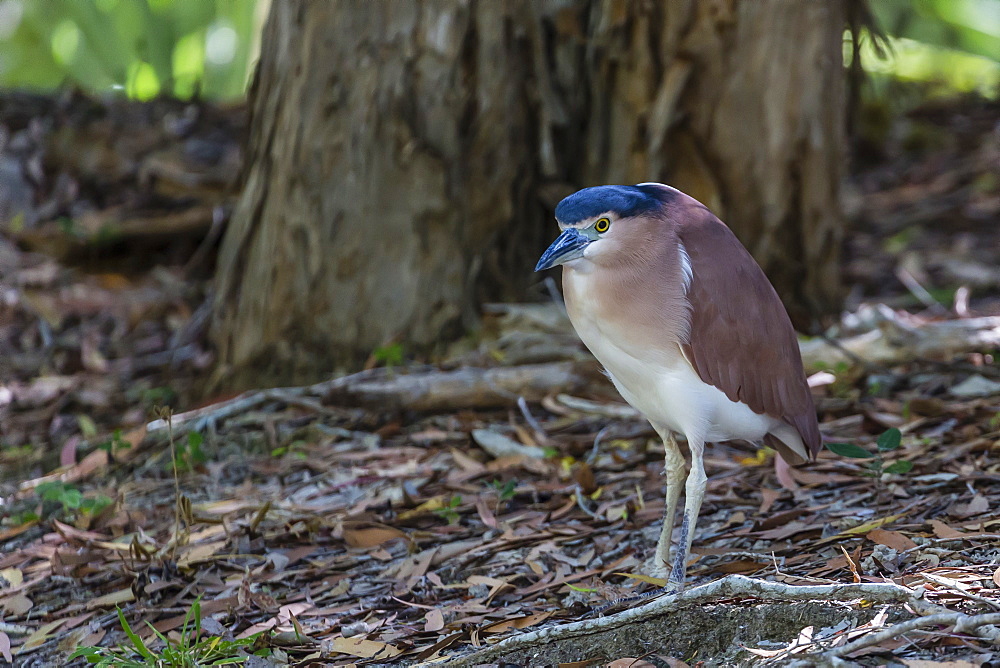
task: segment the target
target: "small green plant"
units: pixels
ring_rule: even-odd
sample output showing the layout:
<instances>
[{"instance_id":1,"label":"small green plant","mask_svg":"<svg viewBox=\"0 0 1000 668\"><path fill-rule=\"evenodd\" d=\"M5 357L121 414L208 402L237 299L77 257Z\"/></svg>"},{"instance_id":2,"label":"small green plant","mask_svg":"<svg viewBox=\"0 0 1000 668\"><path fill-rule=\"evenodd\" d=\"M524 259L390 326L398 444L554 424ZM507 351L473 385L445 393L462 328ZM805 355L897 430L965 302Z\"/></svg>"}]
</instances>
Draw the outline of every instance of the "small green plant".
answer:
<instances>
[{"instance_id":1,"label":"small green plant","mask_svg":"<svg viewBox=\"0 0 1000 668\"><path fill-rule=\"evenodd\" d=\"M207 457L201 447L204 442L204 436L200 433L191 431L188 434L186 442L181 442L177 447L174 463L178 472L187 472L192 471L207 461Z\"/></svg>"},{"instance_id":2,"label":"small green plant","mask_svg":"<svg viewBox=\"0 0 1000 668\"><path fill-rule=\"evenodd\" d=\"M899 449L901 442L901 431L896 428L890 428L881 434L876 441L876 450L872 452L854 444L846 443L827 443L827 448L836 454L844 457L862 459L873 459L867 465L868 470L863 474L880 480L882 473L895 474L905 474L913 468L913 462L899 458L886 466L884 455Z\"/></svg>"},{"instance_id":3,"label":"small green plant","mask_svg":"<svg viewBox=\"0 0 1000 668\"><path fill-rule=\"evenodd\" d=\"M145 406L151 409L161 406L169 406L175 403L178 397L177 392L168 386L162 386L158 387L154 387L141 390L140 399Z\"/></svg>"},{"instance_id":4,"label":"small green plant","mask_svg":"<svg viewBox=\"0 0 1000 668\"><path fill-rule=\"evenodd\" d=\"M512 479L504 482L499 479L495 479L489 484L497 495L497 499L494 505L494 512L499 513L501 505L514 498L516 491L517 481Z\"/></svg>"},{"instance_id":5,"label":"small green plant","mask_svg":"<svg viewBox=\"0 0 1000 668\"><path fill-rule=\"evenodd\" d=\"M82 494L79 489L59 481L41 483L36 489L37 492L43 501L52 502L59 504L64 512L68 514L80 508L83 498Z\"/></svg>"},{"instance_id":6,"label":"small green plant","mask_svg":"<svg viewBox=\"0 0 1000 668\"><path fill-rule=\"evenodd\" d=\"M106 648L89 646L77 648L70 656L69 661L81 657L100 668L138 668L149 666L168 668L193 668L197 666L208 666L245 665L248 655L268 656L269 649L255 650L256 636L243 639L226 640L218 636L200 636L201 626L200 602L196 601L185 616L179 640L173 642L147 622L163 646L155 650L149 647L130 626L122 610L118 608L117 613L121 626L127 637L131 647Z\"/></svg>"},{"instance_id":7,"label":"small green plant","mask_svg":"<svg viewBox=\"0 0 1000 668\"><path fill-rule=\"evenodd\" d=\"M392 343L376 348L373 352L373 356L376 362L388 368L402 365L404 361L404 353L402 343Z\"/></svg>"},{"instance_id":8,"label":"small green plant","mask_svg":"<svg viewBox=\"0 0 1000 668\"><path fill-rule=\"evenodd\" d=\"M454 495L440 508L435 509L434 513L447 520L449 524L456 524L460 518L460 514L456 510L462 503L462 497L459 495Z\"/></svg>"},{"instance_id":9,"label":"small green plant","mask_svg":"<svg viewBox=\"0 0 1000 668\"><path fill-rule=\"evenodd\" d=\"M295 440L288 445L275 448L271 451L271 456L277 458L288 454L298 459L303 460L307 459L308 455L304 448L306 441L300 440Z\"/></svg>"},{"instance_id":10,"label":"small green plant","mask_svg":"<svg viewBox=\"0 0 1000 668\"><path fill-rule=\"evenodd\" d=\"M505 482L495 478L490 484L492 488L496 491L499 501L503 502L512 499L515 495L516 486L517 486L516 480L509 480Z\"/></svg>"},{"instance_id":11,"label":"small green plant","mask_svg":"<svg viewBox=\"0 0 1000 668\"><path fill-rule=\"evenodd\" d=\"M58 505L65 516L86 516L93 517L113 502L109 497L102 495L84 498L80 490L71 485L67 485L60 481L53 481L39 484L36 490L43 501Z\"/></svg>"},{"instance_id":12,"label":"small green plant","mask_svg":"<svg viewBox=\"0 0 1000 668\"><path fill-rule=\"evenodd\" d=\"M131 444L123 438L121 429L117 429L113 433L110 439L97 445L97 448L104 450L110 454L125 449L131 448Z\"/></svg>"}]
</instances>

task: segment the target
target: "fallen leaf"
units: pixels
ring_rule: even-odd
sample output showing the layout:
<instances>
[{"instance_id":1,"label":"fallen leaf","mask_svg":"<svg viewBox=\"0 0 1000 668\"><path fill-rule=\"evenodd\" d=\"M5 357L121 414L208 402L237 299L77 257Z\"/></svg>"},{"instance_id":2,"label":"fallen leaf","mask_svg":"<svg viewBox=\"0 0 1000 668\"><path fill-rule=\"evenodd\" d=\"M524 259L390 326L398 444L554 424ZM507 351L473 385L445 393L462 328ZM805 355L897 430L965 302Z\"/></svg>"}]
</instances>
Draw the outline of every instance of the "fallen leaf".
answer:
<instances>
[{"instance_id":1,"label":"fallen leaf","mask_svg":"<svg viewBox=\"0 0 1000 668\"><path fill-rule=\"evenodd\" d=\"M783 488L793 492L797 491L800 487L795 478L792 474L792 470L789 464L781 457L775 457L774 469L776 477Z\"/></svg>"},{"instance_id":2,"label":"fallen leaf","mask_svg":"<svg viewBox=\"0 0 1000 668\"><path fill-rule=\"evenodd\" d=\"M743 574L754 573L768 567L769 563L762 561L756 561L749 559L738 559L730 561L720 562L710 567L712 572L736 574Z\"/></svg>"},{"instance_id":3,"label":"fallen leaf","mask_svg":"<svg viewBox=\"0 0 1000 668\"><path fill-rule=\"evenodd\" d=\"M444 619L443 614L440 609L432 609L427 612L425 619L424 632L435 632L444 628Z\"/></svg>"},{"instance_id":4,"label":"fallen leaf","mask_svg":"<svg viewBox=\"0 0 1000 668\"><path fill-rule=\"evenodd\" d=\"M762 501L758 511L758 515L763 515L767 513L783 492L779 490L767 488L761 488Z\"/></svg>"},{"instance_id":5,"label":"fallen leaf","mask_svg":"<svg viewBox=\"0 0 1000 668\"><path fill-rule=\"evenodd\" d=\"M193 510L202 513L216 515L224 515L249 509L258 510L261 506L260 502L250 499L228 499L218 501L193 505Z\"/></svg>"},{"instance_id":6,"label":"fallen leaf","mask_svg":"<svg viewBox=\"0 0 1000 668\"><path fill-rule=\"evenodd\" d=\"M17 568L9 568L0 570L0 580L7 586L4 588L15 588L19 586L23 583L23 574L21 570Z\"/></svg>"},{"instance_id":7,"label":"fallen leaf","mask_svg":"<svg viewBox=\"0 0 1000 668\"><path fill-rule=\"evenodd\" d=\"M989 502L986 496L982 494L976 494L968 504L957 504L951 509L949 514L962 519L984 515L989 511Z\"/></svg>"},{"instance_id":8,"label":"fallen leaf","mask_svg":"<svg viewBox=\"0 0 1000 668\"><path fill-rule=\"evenodd\" d=\"M489 429L476 429L472 431L472 439L483 449L497 459L505 457L519 456L537 459L545 459L545 450L537 446L525 445L505 435Z\"/></svg>"},{"instance_id":9,"label":"fallen leaf","mask_svg":"<svg viewBox=\"0 0 1000 668\"><path fill-rule=\"evenodd\" d=\"M195 563L204 561L213 556L221 550L225 548L227 542L223 540L206 543L197 544L186 549L178 560L177 564L178 568L186 569Z\"/></svg>"},{"instance_id":10,"label":"fallen leaf","mask_svg":"<svg viewBox=\"0 0 1000 668\"><path fill-rule=\"evenodd\" d=\"M480 632L485 633L497 634L506 632L512 629L524 629L539 623L550 617L555 612L554 610L540 613L498 621L483 627Z\"/></svg>"},{"instance_id":11,"label":"fallen leaf","mask_svg":"<svg viewBox=\"0 0 1000 668\"><path fill-rule=\"evenodd\" d=\"M33 602L28 597L21 594L17 594L8 598L4 599L0 605L8 614L15 616L19 616L24 614L30 610L33 606Z\"/></svg>"},{"instance_id":12,"label":"fallen leaf","mask_svg":"<svg viewBox=\"0 0 1000 668\"><path fill-rule=\"evenodd\" d=\"M633 579L660 587L666 586L667 580L662 578L657 578L642 574L622 573L614 573L617 575Z\"/></svg>"},{"instance_id":13,"label":"fallen leaf","mask_svg":"<svg viewBox=\"0 0 1000 668\"><path fill-rule=\"evenodd\" d=\"M11 651L11 644L9 636L4 632L0 631L0 655L9 663L13 663L13 657Z\"/></svg>"},{"instance_id":14,"label":"fallen leaf","mask_svg":"<svg viewBox=\"0 0 1000 668\"><path fill-rule=\"evenodd\" d=\"M94 609L94 608L115 606L124 603L134 601L135 597L131 587L121 589L88 601L86 605L86 609Z\"/></svg>"},{"instance_id":15,"label":"fallen leaf","mask_svg":"<svg viewBox=\"0 0 1000 668\"><path fill-rule=\"evenodd\" d=\"M482 495L476 498L475 506L480 518L484 525L491 529L496 529L498 525L495 515L490 509Z\"/></svg>"},{"instance_id":16,"label":"fallen leaf","mask_svg":"<svg viewBox=\"0 0 1000 668\"><path fill-rule=\"evenodd\" d=\"M48 640L50 635L64 623L66 619L60 619L48 623L35 630L16 651L16 654L20 655L28 653L38 648Z\"/></svg>"},{"instance_id":17,"label":"fallen leaf","mask_svg":"<svg viewBox=\"0 0 1000 668\"><path fill-rule=\"evenodd\" d=\"M404 521L429 513L439 510L444 508L445 504L451 497L436 496L422 503L415 508L400 513L396 518L400 521Z\"/></svg>"},{"instance_id":18,"label":"fallen leaf","mask_svg":"<svg viewBox=\"0 0 1000 668\"><path fill-rule=\"evenodd\" d=\"M350 527L345 524L343 534L344 539L349 547L364 549L375 547L394 539L407 538L406 533L398 529L384 525L380 525L363 528Z\"/></svg>"},{"instance_id":19,"label":"fallen leaf","mask_svg":"<svg viewBox=\"0 0 1000 668\"><path fill-rule=\"evenodd\" d=\"M419 652L416 656L416 660L422 662L438 654L443 650L458 642L461 638L466 637L466 632L456 632L444 638L433 645Z\"/></svg>"},{"instance_id":20,"label":"fallen leaf","mask_svg":"<svg viewBox=\"0 0 1000 668\"><path fill-rule=\"evenodd\" d=\"M0 543L14 537L30 529L38 524L38 520L32 520L21 525L0 530Z\"/></svg>"},{"instance_id":21,"label":"fallen leaf","mask_svg":"<svg viewBox=\"0 0 1000 668\"><path fill-rule=\"evenodd\" d=\"M60 451L60 465L68 467L74 465L76 461L77 448L81 440L80 435L74 435L67 438Z\"/></svg>"},{"instance_id":22,"label":"fallen leaf","mask_svg":"<svg viewBox=\"0 0 1000 668\"><path fill-rule=\"evenodd\" d=\"M928 523L937 537L944 539L957 539L965 538L967 535L952 528L942 521L933 519L928 521Z\"/></svg>"},{"instance_id":23,"label":"fallen leaf","mask_svg":"<svg viewBox=\"0 0 1000 668\"><path fill-rule=\"evenodd\" d=\"M950 388L949 393L954 396L962 398L973 398L989 396L1000 393L1000 382L990 380L979 374L974 374L965 379L964 381Z\"/></svg>"},{"instance_id":24,"label":"fallen leaf","mask_svg":"<svg viewBox=\"0 0 1000 668\"><path fill-rule=\"evenodd\" d=\"M899 551L903 551L919 547L914 541L900 532L881 529L874 529L865 536L869 539L874 542Z\"/></svg>"},{"instance_id":25,"label":"fallen leaf","mask_svg":"<svg viewBox=\"0 0 1000 668\"><path fill-rule=\"evenodd\" d=\"M896 514L872 520L840 532L839 536L853 536L866 534L873 530L895 521L904 515L902 514Z\"/></svg>"},{"instance_id":26,"label":"fallen leaf","mask_svg":"<svg viewBox=\"0 0 1000 668\"><path fill-rule=\"evenodd\" d=\"M855 561L847 551L843 545L839 545L840 548L846 561L846 564L852 572L854 583L860 583L861 579L857 565Z\"/></svg>"},{"instance_id":27,"label":"fallen leaf","mask_svg":"<svg viewBox=\"0 0 1000 668\"><path fill-rule=\"evenodd\" d=\"M371 640L360 638L335 638L332 643L332 647L333 651L358 657L368 659L372 658L387 659L400 654L402 650L394 646Z\"/></svg>"}]
</instances>

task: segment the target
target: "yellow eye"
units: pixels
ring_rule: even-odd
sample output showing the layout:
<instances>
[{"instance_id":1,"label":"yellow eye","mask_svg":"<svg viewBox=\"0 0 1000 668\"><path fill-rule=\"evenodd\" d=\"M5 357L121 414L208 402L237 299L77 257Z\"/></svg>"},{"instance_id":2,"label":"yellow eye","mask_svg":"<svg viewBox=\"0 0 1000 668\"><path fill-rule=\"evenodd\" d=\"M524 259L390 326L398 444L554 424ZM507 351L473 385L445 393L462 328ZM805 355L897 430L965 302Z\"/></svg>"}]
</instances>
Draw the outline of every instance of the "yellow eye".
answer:
<instances>
[{"instance_id":1,"label":"yellow eye","mask_svg":"<svg viewBox=\"0 0 1000 668\"><path fill-rule=\"evenodd\" d=\"M610 227L611 222L607 217L601 218L595 223L594 228L598 233L603 233L607 232Z\"/></svg>"}]
</instances>

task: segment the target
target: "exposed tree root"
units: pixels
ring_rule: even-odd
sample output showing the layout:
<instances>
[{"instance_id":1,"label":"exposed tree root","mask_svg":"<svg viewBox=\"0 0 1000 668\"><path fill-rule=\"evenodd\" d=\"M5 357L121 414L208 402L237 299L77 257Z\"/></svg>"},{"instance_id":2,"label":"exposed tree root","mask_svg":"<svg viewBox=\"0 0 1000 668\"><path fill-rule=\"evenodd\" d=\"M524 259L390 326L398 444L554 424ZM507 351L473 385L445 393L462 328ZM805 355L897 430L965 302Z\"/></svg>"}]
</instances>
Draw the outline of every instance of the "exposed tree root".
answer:
<instances>
[{"instance_id":1,"label":"exposed tree root","mask_svg":"<svg viewBox=\"0 0 1000 668\"><path fill-rule=\"evenodd\" d=\"M675 595L666 595L631 609L606 617L553 626L511 637L463 657L451 657L424 665L470 666L499 661L511 661L530 656L532 663L546 664L573 659L563 651L557 655L549 653L552 645L568 642L579 648L600 646L604 643L585 643L586 637L604 634L615 636L616 645L624 635L632 636L639 626L684 610L686 617L697 609L726 603L728 622L738 632L754 626L741 618L749 610L740 604L747 599L777 602L841 602L864 601L868 604L887 603L912 603L918 601L919 593L898 585L873 583L801 586L752 579L737 574ZM783 608L791 624L805 626L812 623L800 606ZM669 632L665 627L660 647L665 650L669 647ZM578 655L577 660L592 657ZM644 649L658 649L646 645Z\"/></svg>"},{"instance_id":2,"label":"exposed tree root","mask_svg":"<svg viewBox=\"0 0 1000 668\"><path fill-rule=\"evenodd\" d=\"M537 402L550 392L579 389L586 381L585 365L568 362L508 367L484 368L465 367L452 371L428 370L411 373L395 372L382 368L362 372L307 386L271 389L247 392L227 401L173 416L173 424L192 423L189 428L198 429L208 421L229 418L271 401L300 404L311 397L324 399L325 403L369 407L382 410L444 411L468 408L486 408L516 405L520 398ZM166 428L166 420L156 420L147 425L148 430L154 431Z\"/></svg>"},{"instance_id":3,"label":"exposed tree root","mask_svg":"<svg viewBox=\"0 0 1000 668\"><path fill-rule=\"evenodd\" d=\"M1000 317L988 317L922 322L901 315L886 307L878 309L877 327L866 333L831 342L820 338L810 340L799 344L806 369L820 364L830 366L843 362L854 364L860 361L873 364L892 365L916 359L939 359L962 353L1000 347Z\"/></svg>"}]
</instances>

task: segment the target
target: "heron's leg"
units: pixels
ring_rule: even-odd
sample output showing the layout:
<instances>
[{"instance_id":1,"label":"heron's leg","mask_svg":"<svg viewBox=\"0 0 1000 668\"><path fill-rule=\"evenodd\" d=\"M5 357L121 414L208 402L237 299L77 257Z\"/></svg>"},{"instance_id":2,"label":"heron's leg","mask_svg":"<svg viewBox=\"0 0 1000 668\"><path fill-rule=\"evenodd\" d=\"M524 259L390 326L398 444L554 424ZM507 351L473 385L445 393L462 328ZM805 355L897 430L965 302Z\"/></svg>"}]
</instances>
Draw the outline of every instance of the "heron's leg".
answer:
<instances>
[{"instance_id":1,"label":"heron's leg","mask_svg":"<svg viewBox=\"0 0 1000 668\"><path fill-rule=\"evenodd\" d=\"M685 474L685 463L684 458L672 432L666 429L655 428L663 441L665 449L665 476L666 480L665 503L665 509L662 528L655 552L653 570L658 574L669 574L671 541L674 522L679 498Z\"/></svg>"},{"instance_id":2,"label":"heron's leg","mask_svg":"<svg viewBox=\"0 0 1000 668\"><path fill-rule=\"evenodd\" d=\"M704 442L699 439L688 438L688 443L691 454L691 468L685 487L685 505L678 548L674 561L673 569L670 576L670 585L682 590L686 572L686 566L707 482L703 460Z\"/></svg>"}]
</instances>

